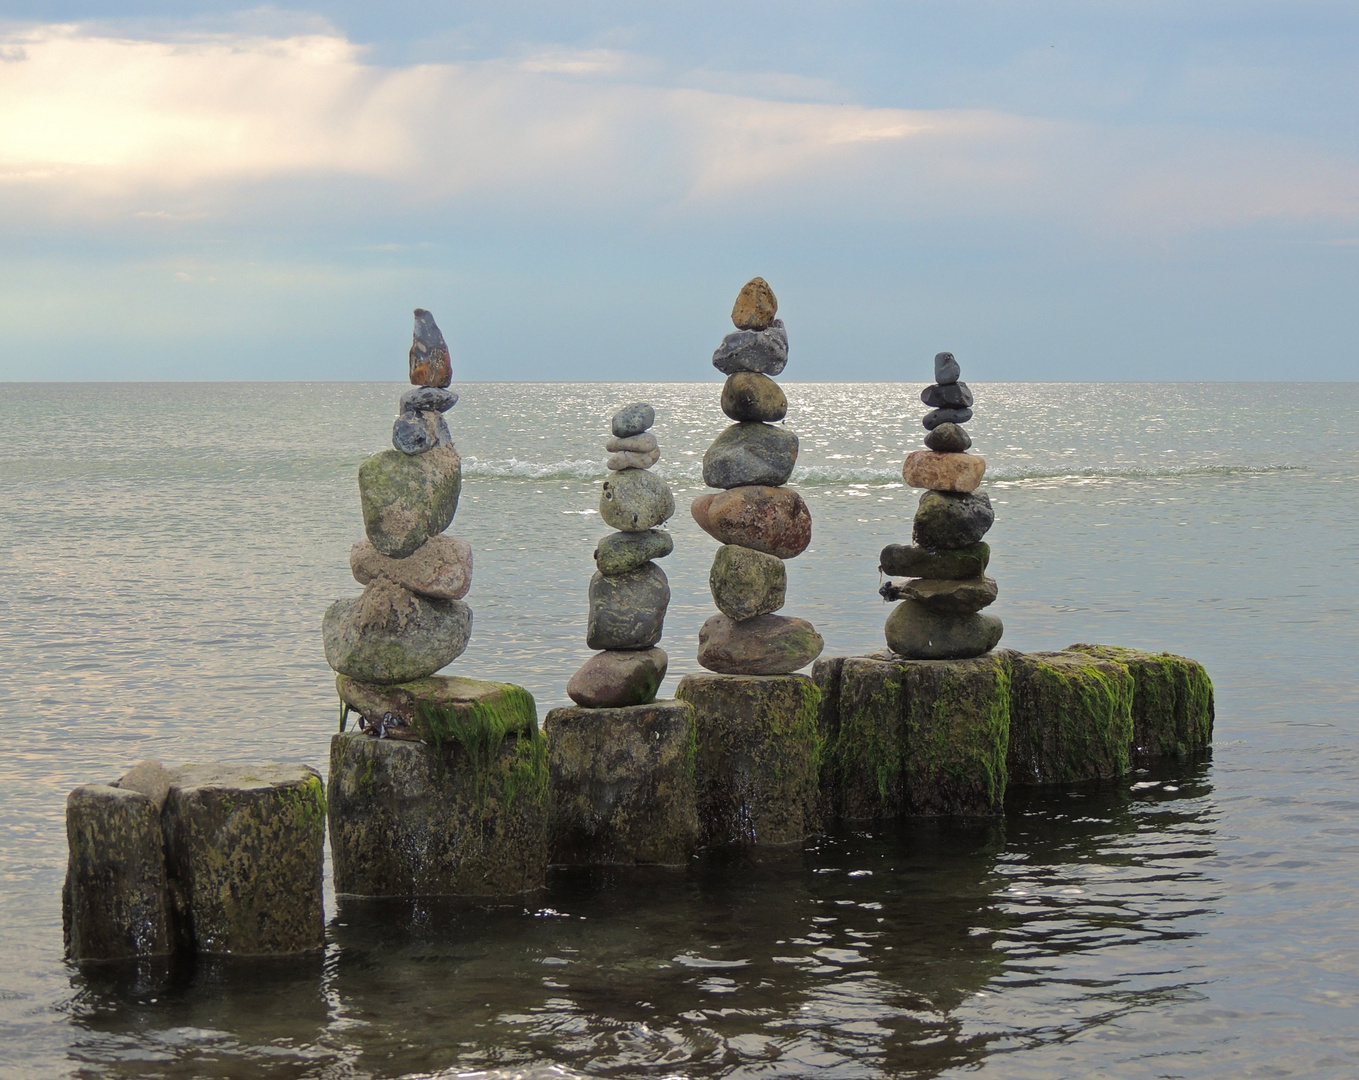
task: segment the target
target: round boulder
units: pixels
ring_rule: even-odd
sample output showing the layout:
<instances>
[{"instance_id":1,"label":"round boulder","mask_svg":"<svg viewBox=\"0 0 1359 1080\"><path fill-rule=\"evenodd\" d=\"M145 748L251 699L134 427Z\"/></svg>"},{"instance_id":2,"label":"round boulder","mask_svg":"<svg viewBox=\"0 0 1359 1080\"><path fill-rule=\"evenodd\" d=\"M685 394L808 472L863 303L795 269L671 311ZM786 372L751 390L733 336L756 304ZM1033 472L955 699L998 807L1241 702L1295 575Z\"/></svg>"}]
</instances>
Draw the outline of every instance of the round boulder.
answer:
<instances>
[{"instance_id":1,"label":"round boulder","mask_svg":"<svg viewBox=\"0 0 1359 1080\"><path fill-rule=\"evenodd\" d=\"M425 599L381 579L367 586L361 598L334 602L323 616L323 639L326 661L335 671L367 683L388 684L406 682L433 674L463 653L471 636L472 610L462 601Z\"/></svg>"},{"instance_id":2,"label":"round boulder","mask_svg":"<svg viewBox=\"0 0 1359 1080\"><path fill-rule=\"evenodd\" d=\"M728 544L718 549L711 568L709 582L715 606L724 614L735 620L747 619L777 611L784 605L787 579L785 564L782 559L750 548Z\"/></svg>"},{"instance_id":3,"label":"round boulder","mask_svg":"<svg viewBox=\"0 0 1359 1080\"><path fill-rule=\"evenodd\" d=\"M904 600L893 611L886 622L885 633L887 642L892 651L906 658L938 660L968 658L982 655L996 646L1003 635L1003 623L996 616L984 614L950 615L934 613L918 601Z\"/></svg>"},{"instance_id":4,"label":"round boulder","mask_svg":"<svg viewBox=\"0 0 1359 1080\"><path fill-rule=\"evenodd\" d=\"M691 514L702 529L724 544L736 544L785 559L793 558L806 549L811 539L811 515L804 501L796 491L783 487L749 486L697 497L691 504Z\"/></svg>"},{"instance_id":5,"label":"round boulder","mask_svg":"<svg viewBox=\"0 0 1359 1080\"><path fill-rule=\"evenodd\" d=\"M700 628L698 661L705 669L724 674L772 675L792 673L813 662L824 648L824 641L808 621L801 619L770 614L738 621L721 614L710 617Z\"/></svg>"},{"instance_id":6,"label":"round boulder","mask_svg":"<svg viewBox=\"0 0 1359 1080\"><path fill-rule=\"evenodd\" d=\"M567 685L567 695L579 705L588 708L614 708L646 704L654 700L667 671L668 655L658 647L638 650L611 650L598 653L592 657L572 676Z\"/></svg>"},{"instance_id":7,"label":"round boulder","mask_svg":"<svg viewBox=\"0 0 1359 1080\"><path fill-rule=\"evenodd\" d=\"M612 528L626 532L640 532L650 530L667 520L674 514L674 499L668 484L664 479L649 471L641 469L626 469L617 472L603 483L599 511L604 522Z\"/></svg>"},{"instance_id":8,"label":"round boulder","mask_svg":"<svg viewBox=\"0 0 1359 1080\"><path fill-rule=\"evenodd\" d=\"M724 384L721 399L721 408L726 415L735 421L755 421L776 422L785 418L787 411L787 397L777 383L766 375L753 372L738 372L729 376Z\"/></svg>"},{"instance_id":9,"label":"round boulder","mask_svg":"<svg viewBox=\"0 0 1359 1080\"><path fill-rule=\"evenodd\" d=\"M963 493L926 491L921 498L914 518L912 536L916 545L935 550L948 550L966 547L979 542L994 523L994 511L985 492Z\"/></svg>"}]
</instances>

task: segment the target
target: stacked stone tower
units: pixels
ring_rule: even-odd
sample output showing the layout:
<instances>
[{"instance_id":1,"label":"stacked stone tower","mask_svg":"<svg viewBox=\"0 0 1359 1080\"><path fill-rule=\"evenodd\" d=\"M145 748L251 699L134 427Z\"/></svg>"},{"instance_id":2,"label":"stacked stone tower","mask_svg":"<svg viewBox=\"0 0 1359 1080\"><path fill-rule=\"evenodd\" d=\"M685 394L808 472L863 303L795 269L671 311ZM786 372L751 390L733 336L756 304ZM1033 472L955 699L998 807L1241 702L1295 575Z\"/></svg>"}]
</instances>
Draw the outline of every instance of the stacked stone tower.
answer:
<instances>
[{"instance_id":1,"label":"stacked stone tower","mask_svg":"<svg viewBox=\"0 0 1359 1080\"><path fill-rule=\"evenodd\" d=\"M914 659L959 659L980 656L994 648L1004 633L1000 618L980 612L997 598L997 583L985 574L991 549L982 539L995 519L988 495L977 491L986 467L982 457L967 453L972 440L962 425L972 418L973 394L960 377L960 367L950 352L935 356L935 382L921 393L921 400L932 409L922 419L927 449L910 453L903 464L903 477L910 486L928 489L920 500L913 524L911 545L888 545L880 555L880 570L887 575L913 578L905 583L886 583L880 590L885 598L902 600L889 617L885 629L888 645L898 655Z\"/></svg>"},{"instance_id":2,"label":"stacked stone tower","mask_svg":"<svg viewBox=\"0 0 1359 1080\"><path fill-rule=\"evenodd\" d=\"M723 489L720 494L699 496L690 508L698 525L724 544L716 553L709 578L711 593L720 613L708 619L700 630L698 660L703 667L718 673L764 675L791 673L815 661L825 643L808 621L773 614L784 606L787 576L784 560L802 553L811 541L811 516L800 494L785 487L798 456L798 437L785 427L774 425L787 415L787 397L770 376L780 374L787 363L788 341L783 321L776 318L777 301L769 285L757 276L741 289L731 315L737 330L727 335L713 357L713 365L728 376L721 397L722 409L734 422L715 440L703 457L703 478L708 486Z\"/></svg>"},{"instance_id":3,"label":"stacked stone tower","mask_svg":"<svg viewBox=\"0 0 1359 1080\"><path fill-rule=\"evenodd\" d=\"M601 518L617 530L599 541L594 554L597 568L589 587L588 646L600 650L568 681L567 694L580 706L591 708L632 706L652 702L667 670L668 656L658 645L671 592L665 573L652 561L670 554L674 547L670 534L657 528L674 514L674 499L666 480L648 470L660 459L656 437L648 431L654 422L654 411L651 405L637 402L619 411L612 419L612 438L606 445L611 478L604 482L600 503Z\"/></svg>"}]
</instances>

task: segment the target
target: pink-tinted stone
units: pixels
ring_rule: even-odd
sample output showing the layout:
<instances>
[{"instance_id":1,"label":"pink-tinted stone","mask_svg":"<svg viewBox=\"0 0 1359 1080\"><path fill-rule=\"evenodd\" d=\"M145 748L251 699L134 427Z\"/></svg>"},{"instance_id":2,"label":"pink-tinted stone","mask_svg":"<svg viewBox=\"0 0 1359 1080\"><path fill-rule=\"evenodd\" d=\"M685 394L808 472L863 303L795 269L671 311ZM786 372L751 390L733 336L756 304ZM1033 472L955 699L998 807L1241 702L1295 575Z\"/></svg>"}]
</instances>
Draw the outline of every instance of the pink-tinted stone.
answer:
<instances>
[{"instance_id":1,"label":"pink-tinted stone","mask_svg":"<svg viewBox=\"0 0 1359 1080\"><path fill-rule=\"evenodd\" d=\"M907 456L903 465L903 479L912 487L967 493L975 490L979 485L986 468L985 461L980 456L964 453L952 453L923 450L913 452Z\"/></svg>"},{"instance_id":2,"label":"pink-tinted stone","mask_svg":"<svg viewBox=\"0 0 1359 1080\"><path fill-rule=\"evenodd\" d=\"M807 548L811 539L811 515L804 501L796 491L784 487L744 486L696 498L691 505L692 515L701 528L724 544L736 544L785 559L795 557Z\"/></svg>"},{"instance_id":3,"label":"pink-tinted stone","mask_svg":"<svg viewBox=\"0 0 1359 1080\"><path fill-rule=\"evenodd\" d=\"M460 600L468 593L472 579L473 559L471 546L465 539L440 534L430 538L405 559L395 559L383 555L368 541L355 544L351 549L350 563L353 575L358 582L366 585L377 578L385 579L413 593L439 599Z\"/></svg>"}]
</instances>

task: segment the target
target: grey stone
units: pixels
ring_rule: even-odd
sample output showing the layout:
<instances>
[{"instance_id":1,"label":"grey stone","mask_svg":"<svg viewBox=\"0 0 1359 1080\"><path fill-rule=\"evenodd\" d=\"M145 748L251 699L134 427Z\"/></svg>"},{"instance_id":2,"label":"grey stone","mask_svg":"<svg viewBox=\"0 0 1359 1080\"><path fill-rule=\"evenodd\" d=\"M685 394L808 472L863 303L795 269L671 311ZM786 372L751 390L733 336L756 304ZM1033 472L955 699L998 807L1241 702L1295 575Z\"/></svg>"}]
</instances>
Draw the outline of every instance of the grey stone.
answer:
<instances>
[{"instance_id":1,"label":"grey stone","mask_svg":"<svg viewBox=\"0 0 1359 1080\"><path fill-rule=\"evenodd\" d=\"M981 576L967 579L947 579L919 578L907 582L899 589L902 598L916 601L932 612L944 614L969 614L981 610L994 602L998 592L996 583L993 578Z\"/></svg>"},{"instance_id":2,"label":"grey stone","mask_svg":"<svg viewBox=\"0 0 1359 1080\"><path fill-rule=\"evenodd\" d=\"M788 341L782 320L774 319L765 330L738 330L727 335L713 356L713 365L726 375L747 371L777 376L786 366L788 351Z\"/></svg>"},{"instance_id":3,"label":"grey stone","mask_svg":"<svg viewBox=\"0 0 1359 1080\"><path fill-rule=\"evenodd\" d=\"M886 640L892 651L900 656L913 659L946 660L981 656L995 647L1003 636L1003 624L998 617L982 614L948 615L934 613L915 600L904 600L890 614L885 627Z\"/></svg>"},{"instance_id":4,"label":"grey stone","mask_svg":"<svg viewBox=\"0 0 1359 1080\"><path fill-rule=\"evenodd\" d=\"M946 385L957 382L960 375L960 366L952 354L948 352L937 353L934 359L934 366L935 384Z\"/></svg>"},{"instance_id":5,"label":"grey stone","mask_svg":"<svg viewBox=\"0 0 1359 1080\"><path fill-rule=\"evenodd\" d=\"M673 551L673 539L670 533L654 529L643 532L616 532L599 539L594 554L597 570L607 576L617 576L637 569L654 559L665 557Z\"/></svg>"},{"instance_id":6,"label":"grey stone","mask_svg":"<svg viewBox=\"0 0 1359 1080\"><path fill-rule=\"evenodd\" d=\"M923 426L928 430L932 430L943 423L964 424L972 419L973 411L969 408L937 408L925 414L921 421Z\"/></svg>"},{"instance_id":7,"label":"grey stone","mask_svg":"<svg viewBox=\"0 0 1359 1080\"><path fill-rule=\"evenodd\" d=\"M803 619L769 614L737 621L719 613L705 621L699 632L698 663L707 670L724 674L759 675L779 675L792 673L812 663L824 648L824 641L811 624Z\"/></svg>"},{"instance_id":8,"label":"grey stone","mask_svg":"<svg viewBox=\"0 0 1359 1080\"><path fill-rule=\"evenodd\" d=\"M172 785L163 815L167 869L188 913L193 947L199 953L242 955L286 954L323 947L322 877L326 803L320 774L304 765L205 763L172 769Z\"/></svg>"},{"instance_id":9,"label":"grey stone","mask_svg":"<svg viewBox=\"0 0 1359 1080\"><path fill-rule=\"evenodd\" d=\"M710 572L709 583L714 602L722 613L737 621L777 611L784 605L787 579L785 564L781 558L738 545L724 545L716 552Z\"/></svg>"},{"instance_id":10,"label":"grey stone","mask_svg":"<svg viewBox=\"0 0 1359 1080\"><path fill-rule=\"evenodd\" d=\"M788 429L757 422L740 422L730 426L722 432L705 453L703 460L703 480L708 486L725 489L749 486L779 487L788 481L798 456L798 438Z\"/></svg>"},{"instance_id":11,"label":"grey stone","mask_svg":"<svg viewBox=\"0 0 1359 1080\"><path fill-rule=\"evenodd\" d=\"M649 648L657 643L662 635L664 618L670 597L670 590L665 573L653 563L648 563L638 569L621 575L606 576L598 572L592 576L589 588L589 613L586 644L592 649L608 650Z\"/></svg>"},{"instance_id":12,"label":"grey stone","mask_svg":"<svg viewBox=\"0 0 1359 1080\"><path fill-rule=\"evenodd\" d=\"M994 511L985 492L960 493L927 491L921 497L913 522L912 537L918 546L936 550L951 550L967 547L980 541L994 523Z\"/></svg>"},{"instance_id":13,"label":"grey stone","mask_svg":"<svg viewBox=\"0 0 1359 1080\"><path fill-rule=\"evenodd\" d=\"M638 864L683 865L695 851L701 835L696 798L694 750L695 719L691 705L671 700L619 708L561 708L552 710L544 720L552 793L550 850L553 863L581 865Z\"/></svg>"},{"instance_id":14,"label":"grey stone","mask_svg":"<svg viewBox=\"0 0 1359 1080\"><path fill-rule=\"evenodd\" d=\"M923 390L920 396L923 403L933 408L942 408L963 409L970 408L974 402L973 396L966 383L960 381L955 383L930 385Z\"/></svg>"},{"instance_id":15,"label":"grey stone","mask_svg":"<svg viewBox=\"0 0 1359 1080\"><path fill-rule=\"evenodd\" d=\"M735 421L758 421L775 422L784 419L787 411L787 399L781 387L766 375L754 372L738 372L729 376L724 384L721 399L721 408L726 415Z\"/></svg>"},{"instance_id":16,"label":"grey stone","mask_svg":"<svg viewBox=\"0 0 1359 1080\"><path fill-rule=\"evenodd\" d=\"M618 438L627 438L640 435L654 424L655 417L654 408L647 403L634 403L626 406L615 414L612 419L611 428L613 435Z\"/></svg>"},{"instance_id":17,"label":"grey stone","mask_svg":"<svg viewBox=\"0 0 1359 1080\"><path fill-rule=\"evenodd\" d=\"M964 428L952 422L945 422L937 425L926 434L924 441L926 446L931 450L948 453L963 452L971 448L972 440Z\"/></svg>"},{"instance_id":18,"label":"grey stone","mask_svg":"<svg viewBox=\"0 0 1359 1080\"><path fill-rule=\"evenodd\" d=\"M423 454L436 447L452 447L451 435L442 414L436 411L402 412L394 423L392 439L394 448L402 453L413 456Z\"/></svg>"},{"instance_id":19,"label":"grey stone","mask_svg":"<svg viewBox=\"0 0 1359 1080\"><path fill-rule=\"evenodd\" d=\"M635 650L606 650L591 657L568 681L567 694L579 706L587 708L616 708L645 704L654 700L668 668L668 655L658 648Z\"/></svg>"},{"instance_id":20,"label":"grey stone","mask_svg":"<svg viewBox=\"0 0 1359 1080\"><path fill-rule=\"evenodd\" d=\"M612 438L606 443L605 450L611 453L622 452L645 454L658 451L659 447L655 436L649 432L638 435L622 438Z\"/></svg>"},{"instance_id":21,"label":"grey stone","mask_svg":"<svg viewBox=\"0 0 1359 1080\"><path fill-rule=\"evenodd\" d=\"M121 789L136 791L145 795L154 802L158 811L164 806L171 784L171 774L158 760L148 759L139 762L121 776L113 786Z\"/></svg>"},{"instance_id":22,"label":"grey stone","mask_svg":"<svg viewBox=\"0 0 1359 1080\"><path fill-rule=\"evenodd\" d=\"M937 551L919 547L903 545L886 545L880 555L880 570L885 574L896 577L919 577L941 579L963 579L981 577L989 562L990 547L984 542L952 550Z\"/></svg>"},{"instance_id":23,"label":"grey stone","mask_svg":"<svg viewBox=\"0 0 1359 1080\"><path fill-rule=\"evenodd\" d=\"M817 725L820 694L812 680L802 675L752 676L699 674L685 675L676 691L676 698L694 707L697 749L695 771L699 815L705 844L797 844L820 831L822 825L818 787L818 770L822 741Z\"/></svg>"},{"instance_id":24,"label":"grey stone","mask_svg":"<svg viewBox=\"0 0 1359 1080\"><path fill-rule=\"evenodd\" d=\"M660 457L657 449L645 453L629 452L617 452L610 455L606 460L606 467L612 471L621 471L627 469L647 469L656 463Z\"/></svg>"},{"instance_id":25,"label":"grey stone","mask_svg":"<svg viewBox=\"0 0 1359 1080\"><path fill-rule=\"evenodd\" d=\"M456 392L443 388L431 386L421 386L403 393L399 401L399 412L403 413L424 411L447 412L458 402L459 396Z\"/></svg>"},{"instance_id":26,"label":"grey stone","mask_svg":"<svg viewBox=\"0 0 1359 1080\"><path fill-rule=\"evenodd\" d=\"M641 532L653 529L670 518L674 512L674 501L672 492L664 479L646 470L638 469L626 469L615 473L603 483L599 510L602 520L612 528L626 532Z\"/></svg>"},{"instance_id":27,"label":"grey stone","mask_svg":"<svg viewBox=\"0 0 1359 1080\"><path fill-rule=\"evenodd\" d=\"M429 676L451 662L465 650L472 631L472 609L458 600L437 600L420 597L384 580L374 580L360 598L334 602L323 616L323 638L326 661L335 671L368 683L401 683Z\"/></svg>"},{"instance_id":28,"label":"grey stone","mask_svg":"<svg viewBox=\"0 0 1359 1080\"><path fill-rule=\"evenodd\" d=\"M368 542L357 543L351 547L350 564L354 578L361 584L367 585L375 580L385 579L411 592L434 599L461 600L470 589L473 569L473 556L470 544L464 539L442 534L431 538L404 559L393 559L381 554Z\"/></svg>"},{"instance_id":29,"label":"grey stone","mask_svg":"<svg viewBox=\"0 0 1359 1080\"><path fill-rule=\"evenodd\" d=\"M496 896L520 894L542 888L546 883L548 795L546 755L534 716L530 728L493 738L484 723L470 748L455 738L439 744L373 738L355 731L332 736L329 789L329 818L335 889L340 893L379 896L457 895Z\"/></svg>"},{"instance_id":30,"label":"grey stone","mask_svg":"<svg viewBox=\"0 0 1359 1080\"><path fill-rule=\"evenodd\" d=\"M100 785L84 785L70 792L66 806L68 866L63 892L63 933L66 955L73 960L106 960L164 955L173 952L173 936L160 807L155 800L136 790Z\"/></svg>"},{"instance_id":31,"label":"grey stone","mask_svg":"<svg viewBox=\"0 0 1359 1080\"><path fill-rule=\"evenodd\" d=\"M359 468L359 485L365 530L369 540L381 554L394 558L405 558L431 537L445 531L455 515L461 486L461 461L453 447L437 447L415 457L394 450L381 452L367 459Z\"/></svg>"}]
</instances>

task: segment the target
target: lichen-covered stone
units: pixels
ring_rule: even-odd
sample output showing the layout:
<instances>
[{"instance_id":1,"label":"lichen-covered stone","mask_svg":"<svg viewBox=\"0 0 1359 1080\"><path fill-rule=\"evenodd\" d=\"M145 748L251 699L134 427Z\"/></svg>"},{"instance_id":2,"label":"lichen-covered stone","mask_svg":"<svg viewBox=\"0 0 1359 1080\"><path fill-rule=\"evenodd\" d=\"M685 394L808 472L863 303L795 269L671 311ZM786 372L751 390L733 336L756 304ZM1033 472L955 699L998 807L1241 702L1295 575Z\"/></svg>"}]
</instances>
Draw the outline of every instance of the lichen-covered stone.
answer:
<instances>
[{"instance_id":1,"label":"lichen-covered stone","mask_svg":"<svg viewBox=\"0 0 1359 1080\"><path fill-rule=\"evenodd\" d=\"M885 656L837 658L816 664L813 677L822 692L821 729L826 742L821 776L828 806L845 819L869 819L904 814L929 815L993 815L1002 810L1006 781L1010 699L1010 653L1002 652L972 659L941 661L902 660Z\"/></svg>"},{"instance_id":2,"label":"lichen-covered stone","mask_svg":"<svg viewBox=\"0 0 1359 1080\"><path fill-rule=\"evenodd\" d=\"M645 432L654 424L655 418L654 408L650 404L638 402L625 406L614 415L611 422L611 431L615 438L629 438L638 436Z\"/></svg>"},{"instance_id":3,"label":"lichen-covered stone","mask_svg":"<svg viewBox=\"0 0 1359 1080\"><path fill-rule=\"evenodd\" d=\"M691 503L691 514L700 527L724 544L736 544L785 559L793 558L806 549L811 539L811 514L801 496L793 489L752 485L699 496Z\"/></svg>"},{"instance_id":4,"label":"lichen-covered stone","mask_svg":"<svg viewBox=\"0 0 1359 1080\"><path fill-rule=\"evenodd\" d=\"M369 542L356 543L351 547L350 564L353 576L361 584L367 585L376 579L385 579L411 592L433 599L461 600L470 589L473 567L472 547L465 539L444 535L432 537L407 557L397 560L383 555Z\"/></svg>"},{"instance_id":5,"label":"lichen-covered stone","mask_svg":"<svg viewBox=\"0 0 1359 1080\"><path fill-rule=\"evenodd\" d=\"M737 621L778 611L785 603L787 576L784 562L775 556L737 545L722 545L715 554L709 577L710 590L716 607L724 614Z\"/></svg>"},{"instance_id":6,"label":"lichen-covered stone","mask_svg":"<svg viewBox=\"0 0 1359 1080\"><path fill-rule=\"evenodd\" d=\"M67 798L68 871L63 890L63 933L67 957L73 960L109 960L170 954L174 944L161 822L161 809L156 800L137 790L94 784L76 787Z\"/></svg>"},{"instance_id":7,"label":"lichen-covered stone","mask_svg":"<svg viewBox=\"0 0 1359 1080\"><path fill-rule=\"evenodd\" d=\"M820 693L810 678L801 675L737 676L690 674L680 681L675 697L694 707L697 734L696 779L699 816L705 844L798 844L821 829L818 784L823 743L817 724Z\"/></svg>"},{"instance_id":8,"label":"lichen-covered stone","mask_svg":"<svg viewBox=\"0 0 1359 1080\"><path fill-rule=\"evenodd\" d=\"M528 730L536 724L536 707L531 695L521 687L511 684L453 676L435 676L393 685L370 684L341 675L336 680L337 692L344 708L376 722L388 714L396 720L394 737L425 741L431 745L438 745L447 738L441 728L432 725L421 705L432 708L437 715L457 714L473 724L488 716L498 718L513 730Z\"/></svg>"},{"instance_id":9,"label":"lichen-covered stone","mask_svg":"<svg viewBox=\"0 0 1359 1080\"><path fill-rule=\"evenodd\" d=\"M674 512L674 499L668 484L662 477L644 469L628 469L615 472L602 485L599 513L603 521L612 528L626 532L642 532L651 530L670 518Z\"/></svg>"},{"instance_id":10,"label":"lichen-covered stone","mask_svg":"<svg viewBox=\"0 0 1359 1080\"><path fill-rule=\"evenodd\" d=\"M1013 653L1011 721L1007 771L1010 785L1048 784L1117 777L1129 772L1134 733L1132 713L1135 681L1124 664L1077 652Z\"/></svg>"},{"instance_id":11,"label":"lichen-covered stone","mask_svg":"<svg viewBox=\"0 0 1359 1080\"><path fill-rule=\"evenodd\" d=\"M922 494L913 522L912 536L915 544L921 547L936 550L950 550L967 547L980 542L995 520L988 495L982 492L965 493L931 491Z\"/></svg>"},{"instance_id":12,"label":"lichen-covered stone","mask_svg":"<svg viewBox=\"0 0 1359 1080\"><path fill-rule=\"evenodd\" d=\"M1134 680L1134 693L1132 707L1134 737L1133 750L1135 762L1147 762L1165 758L1188 758L1211 746L1215 708L1212 682L1203 666L1192 659L1167 653L1149 653L1125 647L1091 644L1075 644L1067 649L1120 663L1127 668Z\"/></svg>"},{"instance_id":13,"label":"lichen-covered stone","mask_svg":"<svg viewBox=\"0 0 1359 1080\"><path fill-rule=\"evenodd\" d=\"M621 708L560 708L550 711L543 724L548 746L551 797L550 852L554 864L683 864L695 850L700 838L695 782L696 752L694 711L687 703L672 700Z\"/></svg>"},{"instance_id":14,"label":"lichen-covered stone","mask_svg":"<svg viewBox=\"0 0 1359 1080\"><path fill-rule=\"evenodd\" d=\"M368 539L381 554L394 558L405 558L427 541L448 527L455 515L461 488L461 460L455 448L442 445L417 456L410 456L395 450L383 451L367 459L359 468L359 486L364 525Z\"/></svg>"},{"instance_id":15,"label":"lichen-covered stone","mask_svg":"<svg viewBox=\"0 0 1359 1080\"><path fill-rule=\"evenodd\" d=\"M934 660L961 659L980 656L994 648L1003 636L1003 623L998 617L986 614L944 614L932 611L919 601L908 599L902 601L890 614L885 625L885 635L888 646L895 653L903 658Z\"/></svg>"},{"instance_id":16,"label":"lichen-covered stone","mask_svg":"<svg viewBox=\"0 0 1359 1080\"><path fill-rule=\"evenodd\" d=\"M777 422L785 418L787 411L786 395L776 382L766 375L754 372L738 372L729 376L724 384L721 397L721 409L728 417L737 421Z\"/></svg>"},{"instance_id":17,"label":"lichen-covered stone","mask_svg":"<svg viewBox=\"0 0 1359 1080\"><path fill-rule=\"evenodd\" d=\"M665 557L673 551L673 538L669 532L652 529L642 532L616 532L606 535L598 541L594 554L597 570L606 576L615 576L628 573L655 559Z\"/></svg>"},{"instance_id":18,"label":"lichen-covered stone","mask_svg":"<svg viewBox=\"0 0 1359 1080\"><path fill-rule=\"evenodd\" d=\"M430 599L415 595L388 581L379 578L368 585L360 598L334 602L323 615L323 643L327 663L337 672L370 683L401 683L430 676L464 652L471 635L472 611L463 601Z\"/></svg>"},{"instance_id":19,"label":"lichen-covered stone","mask_svg":"<svg viewBox=\"0 0 1359 1080\"><path fill-rule=\"evenodd\" d=\"M702 466L704 483L711 487L726 489L751 486L780 486L788 481L797 459L799 445L797 435L787 428L759 422L738 422L725 429L704 454Z\"/></svg>"},{"instance_id":20,"label":"lichen-covered stone","mask_svg":"<svg viewBox=\"0 0 1359 1080\"><path fill-rule=\"evenodd\" d=\"M594 709L644 705L653 701L668 669L668 655L658 647L633 650L607 650L595 654L570 678L566 688L568 696L579 706Z\"/></svg>"},{"instance_id":21,"label":"lichen-covered stone","mask_svg":"<svg viewBox=\"0 0 1359 1080\"><path fill-rule=\"evenodd\" d=\"M670 596L668 581L664 571L654 563L648 563L635 570L621 575L607 576L597 572L592 576L589 587L589 610L587 626L587 645L592 649L609 650L650 648L660 640Z\"/></svg>"},{"instance_id":22,"label":"lichen-covered stone","mask_svg":"<svg viewBox=\"0 0 1359 1080\"><path fill-rule=\"evenodd\" d=\"M705 668L718 673L748 675L780 675L794 672L812 663L824 648L824 641L811 623L799 618L769 614L736 621L721 613L706 619L699 632L698 663Z\"/></svg>"},{"instance_id":23,"label":"lichen-covered stone","mask_svg":"<svg viewBox=\"0 0 1359 1080\"><path fill-rule=\"evenodd\" d=\"M519 894L545 886L547 858L547 748L534 723L531 733L511 733L499 724L465 726L461 739L451 734L439 744L373 738L357 732L339 733L332 737L329 790L329 821L336 892L373 896L455 895L492 896Z\"/></svg>"},{"instance_id":24,"label":"lichen-covered stone","mask_svg":"<svg viewBox=\"0 0 1359 1080\"><path fill-rule=\"evenodd\" d=\"M322 904L322 866L326 803L320 776L309 767L286 764L248 765L209 763L171 769L172 785L163 813L167 872L188 914L188 932L196 952L237 955L281 954L321 948L324 943Z\"/></svg>"},{"instance_id":25,"label":"lichen-covered stone","mask_svg":"<svg viewBox=\"0 0 1359 1080\"><path fill-rule=\"evenodd\" d=\"M963 548L939 551L909 545L891 544L884 547L880 554L880 570L889 576L943 579L968 579L982 576L989 562L990 546L981 542Z\"/></svg>"}]
</instances>

